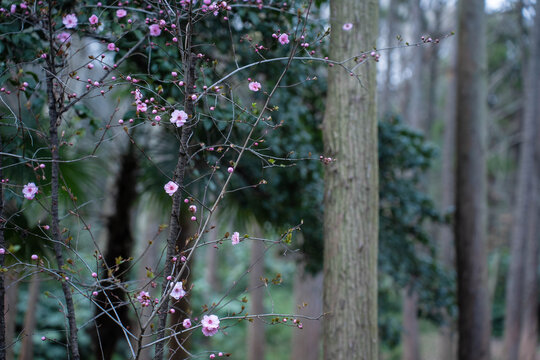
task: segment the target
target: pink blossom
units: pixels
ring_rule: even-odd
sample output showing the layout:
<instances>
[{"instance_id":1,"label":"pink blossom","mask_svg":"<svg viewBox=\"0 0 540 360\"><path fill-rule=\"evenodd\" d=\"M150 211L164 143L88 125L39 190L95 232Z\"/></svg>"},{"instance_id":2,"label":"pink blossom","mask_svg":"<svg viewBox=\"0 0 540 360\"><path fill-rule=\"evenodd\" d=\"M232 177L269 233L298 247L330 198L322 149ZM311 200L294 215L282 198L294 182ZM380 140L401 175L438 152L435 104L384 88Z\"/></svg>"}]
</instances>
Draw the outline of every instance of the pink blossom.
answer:
<instances>
[{"instance_id":1,"label":"pink blossom","mask_svg":"<svg viewBox=\"0 0 540 360\"><path fill-rule=\"evenodd\" d=\"M99 22L99 18L94 14L92 14L89 19L89 23L93 25L97 24Z\"/></svg>"},{"instance_id":2,"label":"pink blossom","mask_svg":"<svg viewBox=\"0 0 540 360\"><path fill-rule=\"evenodd\" d=\"M349 31L353 28L353 24L351 23L345 23L342 27L343 30L345 31Z\"/></svg>"},{"instance_id":3,"label":"pink blossom","mask_svg":"<svg viewBox=\"0 0 540 360\"><path fill-rule=\"evenodd\" d=\"M143 307L145 307L150 306L151 302L151 299L148 292L144 291L141 291L137 297L136 299L140 302Z\"/></svg>"},{"instance_id":4,"label":"pink blossom","mask_svg":"<svg viewBox=\"0 0 540 360\"><path fill-rule=\"evenodd\" d=\"M5 249L4 248L0 248L0 255L4 255L5 253Z\"/></svg>"},{"instance_id":5,"label":"pink blossom","mask_svg":"<svg viewBox=\"0 0 540 360\"><path fill-rule=\"evenodd\" d=\"M23 190L22 189L23 194L26 199L30 200L34 199L35 195L38 191L38 187L32 182L31 182L26 185L24 185Z\"/></svg>"},{"instance_id":6,"label":"pink blossom","mask_svg":"<svg viewBox=\"0 0 540 360\"><path fill-rule=\"evenodd\" d=\"M187 329L191 327L192 325L191 321L188 317L187 319L184 319L182 325L183 323L183 327Z\"/></svg>"},{"instance_id":7,"label":"pink blossom","mask_svg":"<svg viewBox=\"0 0 540 360\"><path fill-rule=\"evenodd\" d=\"M228 167L227 171L229 172L227 173L233 173L234 172L234 168L232 167Z\"/></svg>"},{"instance_id":8,"label":"pink blossom","mask_svg":"<svg viewBox=\"0 0 540 360\"><path fill-rule=\"evenodd\" d=\"M249 83L249 89L252 91L256 92L260 90L261 88L261 84L259 82L253 81Z\"/></svg>"},{"instance_id":9,"label":"pink blossom","mask_svg":"<svg viewBox=\"0 0 540 360\"><path fill-rule=\"evenodd\" d=\"M34 254L32 254L31 257L31 259L35 261L36 260L38 260L38 255Z\"/></svg>"},{"instance_id":10,"label":"pink blossom","mask_svg":"<svg viewBox=\"0 0 540 360\"><path fill-rule=\"evenodd\" d=\"M70 29L76 27L78 23L78 20L75 14L69 14L65 16L64 16L62 21L66 28Z\"/></svg>"},{"instance_id":11,"label":"pink blossom","mask_svg":"<svg viewBox=\"0 0 540 360\"><path fill-rule=\"evenodd\" d=\"M164 188L166 192L169 196L171 196L177 191L178 187L178 185L174 182L173 181L169 181L167 184L165 184Z\"/></svg>"},{"instance_id":12,"label":"pink blossom","mask_svg":"<svg viewBox=\"0 0 540 360\"><path fill-rule=\"evenodd\" d=\"M177 300L185 296L186 292L184 291L182 286L182 282L177 282L174 286L170 295L172 297Z\"/></svg>"},{"instance_id":13,"label":"pink blossom","mask_svg":"<svg viewBox=\"0 0 540 360\"><path fill-rule=\"evenodd\" d=\"M61 32L61 33L57 35L57 39L58 39L60 43L69 43L71 40L71 35L67 32Z\"/></svg>"},{"instance_id":14,"label":"pink blossom","mask_svg":"<svg viewBox=\"0 0 540 360\"><path fill-rule=\"evenodd\" d=\"M122 18L126 16L127 14L126 10L122 9L120 9L116 11L116 15L118 18Z\"/></svg>"},{"instance_id":15,"label":"pink blossom","mask_svg":"<svg viewBox=\"0 0 540 360\"><path fill-rule=\"evenodd\" d=\"M283 45L284 45L289 43L289 39L288 34L284 33L279 36L278 41Z\"/></svg>"},{"instance_id":16,"label":"pink blossom","mask_svg":"<svg viewBox=\"0 0 540 360\"><path fill-rule=\"evenodd\" d=\"M160 35L161 33L161 29L159 25L155 24L149 26L150 35L152 36L156 36L156 37Z\"/></svg>"},{"instance_id":17,"label":"pink blossom","mask_svg":"<svg viewBox=\"0 0 540 360\"><path fill-rule=\"evenodd\" d=\"M116 47L114 43L109 43L107 47L109 51L115 51Z\"/></svg>"},{"instance_id":18,"label":"pink blossom","mask_svg":"<svg viewBox=\"0 0 540 360\"><path fill-rule=\"evenodd\" d=\"M240 241L239 234L238 232L234 232L231 238L232 242L232 245L236 245L239 244Z\"/></svg>"},{"instance_id":19,"label":"pink blossom","mask_svg":"<svg viewBox=\"0 0 540 360\"><path fill-rule=\"evenodd\" d=\"M190 205L189 207L189 211L193 213L194 213L198 210L197 209L196 205Z\"/></svg>"},{"instance_id":20,"label":"pink blossom","mask_svg":"<svg viewBox=\"0 0 540 360\"><path fill-rule=\"evenodd\" d=\"M138 88L137 90L136 88L134 96L137 101L140 101L143 97L143 96L141 92Z\"/></svg>"},{"instance_id":21,"label":"pink blossom","mask_svg":"<svg viewBox=\"0 0 540 360\"><path fill-rule=\"evenodd\" d=\"M188 118L188 115L182 110L176 110L172 112L171 117L170 119L171 123L176 124L177 127L179 127L183 126Z\"/></svg>"},{"instance_id":22,"label":"pink blossom","mask_svg":"<svg viewBox=\"0 0 540 360\"><path fill-rule=\"evenodd\" d=\"M219 328L219 322L220 324L219 318L215 315L204 315L203 319L201 321L202 327L202 331L205 336L212 336L216 334Z\"/></svg>"},{"instance_id":23,"label":"pink blossom","mask_svg":"<svg viewBox=\"0 0 540 360\"><path fill-rule=\"evenodd\" d=\"M141 102L137 104L137 111L140 112L146 112L147 110L147 105L145 103Z\"/></svg>"}]
</instances>

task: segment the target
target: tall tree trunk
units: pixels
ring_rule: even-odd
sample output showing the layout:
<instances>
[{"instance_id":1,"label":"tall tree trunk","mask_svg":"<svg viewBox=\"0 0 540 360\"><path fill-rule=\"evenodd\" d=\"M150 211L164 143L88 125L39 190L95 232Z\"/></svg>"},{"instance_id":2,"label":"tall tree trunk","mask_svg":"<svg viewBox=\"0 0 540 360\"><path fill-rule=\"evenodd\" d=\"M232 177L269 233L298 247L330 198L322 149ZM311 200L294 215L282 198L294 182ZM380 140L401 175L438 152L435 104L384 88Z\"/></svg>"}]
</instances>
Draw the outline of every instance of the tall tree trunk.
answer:
<instances>
[{"instance_id":1,"label":"tall tree trunk","mask_svg":"<svg viewBox=\"0 0 540 360\"><path fill-rule=\"evenodd\" d=\"M418 311L418 293L409 285L404 290L403 309L402 313L403 319L402 342L403 346L402 360L420 360L419 330L418 325L418 319L417 315Z\"/></svg>"},{"instance_id":2,"label":"tall tree trunk","mask_svg":"<svg viewBox=\"0 0 540 360\"><path fill-rule=\"evenodd\" d=\"M486 100L486 56L484 0L459 0L460 9L458 31L456 110L457 114L456 121L457 174L456 183L456 210L455 227L456 245L458 310L459 308L458 329L459 333L458 354L460 360L484 360L490 358L490 307L487 283L486 228L486 164L485 159L486 129L485 122Z\"/></svg>"},{"instance_id":3,"label":"tall tree trunk","mask_svg":"<svg viewBox=\"0 0 540 360\"><path fill-rule=\"evenodd\" d=\"M264 298L265 288L261 279L264 275L264 262L265 246L262 241L253 240L251 246L251 258L250 263L252 267L249 274L250 304L249 314L264 314ZM264 322L260 319L254 319L252 323L248 323L247 348L247 360L259 360L264 359L265 349L265 329ZM258 238L263 238L259 225L254 223L252 229L252 234Z\"/></svg>"},{"instance_id":4,"label":"tall tree trunk","mask_svg":"<svg viewBox=\"0 0 540 360\"><path fill-rule=\"evenodd\" d=\"M440 184L442 184L441 195L442 195L441 208L445 211L455 208L455 162L456 140L455 132L456 128L455 122L456 118L456 62L454 59L448 70L445 83L447 84L444 113L444 129L442 151L442 159ZM450 224L442 224L439 226L438 241L438 257L442 264L446 269L451 270L455 268L454 243L455 239L454 230ZM450 315L445 313L443 323L439 330L439 360L452 360L456 358L455 343L455 324ZM455 53L456 43L455 38L451 38L451 53Z\"/></svg>"},{"instance_id":5,"label":"tall tree trunk","mask_svg":"<svg viewBox=\"0 0 540 360\"><path fill-rule=\"evenodd\" d=\"M33 348L33 337L36 327L36 315L39 293L40 282L39 273L35 273L32 277L29 285L28 300L24 320L23 332L23 337L21 345L21 351L19 356L19 360L30 360L34 359Z\"/></svg>"},{"instance_id":6,"label":"tall tree trunk","mask_svg":"<svg viewBox=\"0 0 540 360\"><path fill-rule=\"evenodd\" d=\"M129 265L128 261L116 264L116 259L120 257L125 260L130 257L134 242L131 229L131 216L132 206L136 196L136 175L138 168L138 164L134 150L134 145L130 142L121 158L119 171L115 183L114 210L106 220L107 234L107 247L105 251L105 262L108 267L102 271L101 279L115 279L102 285L109 290L100 292L95 301L105 310L96 307L95 311L97 330L99 334L95 334L94 342L95 354L103 354L105 359L111 359L118 341L125 338L122 328L113 320L111 316L120 321L124 326L128 326L129 322L127 307L123 304L126 300L125 290L120 285L127 277L126 271ZM108 311L109 315L102 313ZM112 312L112 306L116 309Z\"/></svg>"},{"instance_id":7,"label":"tall tree trunk","mask_svg":"<svg viewBox=\"0 0 540 360\"><path fill-rule=\"evenodd\" d=\"M15 273L6 273L5 281L6 279L5 304L5 312L6 340L5 344L6 348L6 359L10 360L14 359L15 329L17 314L18 290L19 283Z\"/></svg>"},{"instance_id":8,"label":"tall tree trunk","mask_svg":"<svg viewBox=\"0 0 540 360\"><path fill-rule=\"evenodd\" d=\"M333 360L352 359L378 359L377 295L378 207L378 180L376 98L376 62L368 61L358 67L360 81L342 68L329 68L328 91L323 133L325 154L337 160L325 167L324 220L324 311L327 315L324 320L324 358ZM330 49L335 58L341 60L360 53L376 45L378 26L378 0L334 0L330 2L331 14L331 28ZM353 31L343 31L341 27L346 22L353 22Z\"/></svg>"},{"instance_id":9,"label":"tall tree trunk","mask_svg":"<svg viewBox=\"0 0 540 360\"><path fill-rule=\"evenodd\" d=\"M424 130L424 121L422 97L423 52L424 54L423 48L420 46L411 49L412 55L411 63L412 67L412 75L409 81L410 87L409 97L406 110L406 122L411 126L417 130ZM422 35L423 28L422 23L422 12L420 0L410 0L411 17L413 25L412 34L412 43L416 43L419 42Z\"/></svg>"},{"instance_id":10,"label":"tall tree trunk","mask_svg":"<svg viewBox=\"0 0 540 360\"><path fill-rule=\"evenodd\" d=\"M523 170L522 176L527 175L527 180L531 187L527 192L524 200L529 203L527 207L528 212L521 214L527 218L524 246L525 254L521 257L524 261L524 279L523 294L515 294L523 296L521 324L518 355L520 360L534 360L536 356L536 349L538 334L537 322L538 318L538 262L539 240L538 235L540 228L537 224L540 216L538 201L540 197L540 168L539 164L540 154L540 146L537 140L540 129L539 103L540 99L540 85L538 81L540 77L540 28L540 6L538 0L535 5L536 13L531 44L531 52L528 64L528 73L526 79L524 122L522 134L523 141L528 145L522 144L522 153L529 152L520 156L526 160L529 167ZM521 222L520 218L514 220Z\"/></svg>"},{"instance_id":11,"label":"tall tree trunk","mask_svg":"<svg viewBox=\"0 0 540 360\"><path fill-rule=\"evenodd\" d=\"M384 116L393 112L394 110L394 106L392 93L392 81L393 63L392 54L393 52L390 48L386 53L385 57L386 59L386 63L385 82L383 87L382 98L380 105L380 113ZM386 46L389 48L395 45L395 41L397 36L397 7L398 3L397 0L390 0L387 12L387 42Z\"/></svg>"},{"instance_id":12,"label":"tall tree trunk","mask_svg":"<svg viewBox=\"0 0 540 360\"><path fill-rule=\"evenodd\" d=\"M323 273L312 274L306 271L303 262L298 262L294 282L294 306L295 304L294 312L300 315L312 317L317 317L321 315L323 310L322 298L323 292ZM305 359L316 360L320 358L321 351L322 323L320 320L302 320L303 326L302 330L294 329L292 339L292 345L291 360Z\"/></svg>"}]
</instances>

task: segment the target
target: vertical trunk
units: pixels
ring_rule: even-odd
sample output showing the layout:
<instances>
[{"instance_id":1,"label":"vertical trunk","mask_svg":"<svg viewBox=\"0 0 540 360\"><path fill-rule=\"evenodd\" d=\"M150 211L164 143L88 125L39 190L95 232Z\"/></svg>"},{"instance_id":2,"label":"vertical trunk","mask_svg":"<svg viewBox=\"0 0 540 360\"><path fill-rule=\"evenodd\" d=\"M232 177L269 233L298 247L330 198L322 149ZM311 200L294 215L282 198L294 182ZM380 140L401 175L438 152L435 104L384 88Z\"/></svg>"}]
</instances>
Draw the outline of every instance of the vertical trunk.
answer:
<instances>
[{"instance_id":1,"label":"vertical trunk","mask_svg":"<svg viewBox=\"0 0 540 360\"><path fill-rule=\"evenodd\" d=\"M418 293L409 284L404 291L403 308L403 328L402 339L403 347L402 360L420 360L419 332L417 312L418 314Z\"/></svg>"},{"instance_id":2,"label":"vertical trunk","mask_svg":"<svg viewBox=\"0 0 540 360\"><path fill-rule=\"evenodd\" d=\"M527 230L524 243L524 277L523 295L523 305L521 322L521 334L519 344L519 359L532 360L536 358L536 349L538 333L537 325L538 313L538 253L539 249L538 242L538 229L539 207L538 202L540 195L539 187L540 169L538 162L540 158L540 146L537 141L537 137L540 130L539 124L540 118L539 112L540 88L538 81L540 77L540 34L539 1L536 5L536 14L531 43L531 52L528 65L528 75L526 79L526 94L524 126L523 131L523 138L527 143L527 147L522 146L523 152L528 151L532 152L522 156L523 158L527 157L527 161L532 163L529 168L520 175L527 175L531 187L525 198L525 202L529 202L528 213L523 214L527 219Z\"/></svg>"},{"instance_id":3,"label":"vertical trunk","mask_svg":"<svg viewBox=\"0 0 540 360\"><path fill-rule=\"evenodd\" d=\"M298 262L294 282L294 312L298 314L313 317L317 317L321 315L323 310L322 298L323 290L323 273L312 274L305 271L303 262ZM316 360L320 358L321 351L322 323L320 320L302 320L303 326L303 330L294 329L292 339L292 347L291 360L304 359Z\"/></svg>"},{"instance_id":4,"label":"vertical trunk","mask_svg":"<svg viewBox=\"0 0 540 360\"><path fill-rule=\"evenodd\" d=\"M21 351L19 356L19 360L31 360L34 358L33 353L33 337L36 327L36 322L37 300L39 296L39 290L40 284L39 273L35 273L32 277L29 286L28 301L25 314L23 332L23 337L21 347Z\"/></svg>"},{"instance_id":5,"label":"vertical trunk","mask_svg":"<svg viewBox=\"0 0 540 360\"><path fill-rule=\"evenodd\" d=\"M264 260L265 246L262 241L252 241L251 248L251 261L250 259L251 268L249 276L250 302L249 314L264 314L264 304L263 304L265 288L261 279L264 275ZM252 323L248 323L247 348L247 360L260 360L264 359L265 347L265 329L264 322L259 319L254 319ZM252 232L255 237L259 238L263 237L259 226L254 224Z\"/></svg>"},{"instance_id":6,"label":"vertical trunk","mask_svg":"<svg viewBox=\"0 0 540 360\"><path fill-rule=\"evenodd\" d=\"M133 202L136 196L136 176L138 165L133 144L130 142L126 151L122 156L118 175L115 184L114 211L107 219L107 247L105 251L105 262L109 268L102 270L101 279L110 279L111 281L101 285L108 287L107 291L100 292L96 300L104 310L96 307L95 311L97 331L99 331L94 340L95 354L102 354L106 360L112 358L117 342L124 338L124 333L122 329L110 316L120 321L126 327L129 323L127 307L122 304L126 301L125 290L118 286L117 280L120 284L128 277L125 272L129 265L126 261L117 266L116 259L120 257L126 259L130 256L134 241L132 235L130 218ZM109 311L109 315L104 314L103 311ZM113 305L116 312L111 312Z\"/></svg>"},{"instance_id":7,"label":"vertical trunk","mask_svg":"<svg viewBox=\"0 0 540 360\"><path fill-rule=\"evenodd\" d=\"M17 313L18 291L18 280L14 273L7 273L5 278L6 282L5 301L5 312L6 336L6 359L11 360L14 358L13 346L15 342L15 329Z\"/></svg>"},{"instance_id":8,"label":"vertical trunk","mask_svg":"<svg viewBox=\"0 0 540 360\"><path fill-rule=\"evenodd\" d=\"M485 360L490 358L490 309L487 285L486 228L486 174L485 151L486 58L484 0L459 0L460 9L458 31L456 110L457 114L456 121L457 174L456 183L456 212L455 225L459 316L458 323L459 338L458 345L458 355L460 360Z\"/></svg>"},{"instance_id":9,"label":"vertical trunk","mask_svg":"<svg viewBox=\"0 0 540 360\"><path fill-rule=\"evenodd\" d=\"M392 55L393 51L389 49L386 53L386 68L385 81L382 94L381 109L381 113L383 116L393 112L394 110L391 91L392 87L392 78L393 64ZM397 0L390 0L387 18L387 47L391 47L394 46L397 34L397 25L396 27L397 18L396 14Z\"/></svg>"},{"instance_id":10,"label":"vertical trunk","mask_svg":"<svg viewBox=\"0 0 540 360\"><path fill-rule=\"evenodd\" d=\"M456 89L455 66L454 61L448 72L446 83L448 84L445 99L446 99L445 108L443 144L442 153L442 165L440 182L442 185L442 201L441 208L445 211L454 208L455 200L455 123ZM439 227L439 243L438 256L441 262L446 269L454 269L454 265L455 259L453 245L455 241L453 227L449 224L441 224ZM439 360L451 360L455 359L455 325L451 318L448 314L444 314L444 322L440 329L439 343L440 345ZM455 40L451 39L452 43L451 52L454 53L455 49Z\"/></svg>"},{"instance_id":11,"label":"vertical trunk","mask_svg":"<svg viewBox=\"0 0 540 360\"><path fill-rule=\"evenodd\" d=\"M360 81L342 68L329 68L327 101L323 127L325 155L337 159L325 167L324 220L324 311L327 315L324 320L324 358L333 360L356 359L378 359L377 295L378 207L378 186L376 84L376 62L369 61L358 67ZM330 2L331 12L331 28L330 49L334 57L340 60L357 54L376 45L378 22L378 0L334 0ZM354 31L344 32L341 28L344 22L353 22Z\"/></svg>"},{"instance_id":12,"label":"vertical trunk","mask_svg":"<svg viewBox=\"0 0 540 360\"><path fill-rule=\"evenodd\" d=\"M424 130L422 92L423 47L416 47L411 49L412 55L411 65L412 67L412 75L410 81L410 91L406 111L406 120L408 124L417 130ZM415 43L419 41L422 35L422 11L420 3L420 0L411 0L411 4L410 4L413 27L412 34L412 42Z\"/></svg>"},{"instance_id":13,"label":"vertical trunk","mask_svg":"<svg viewBox=\"0 0 540 360\"><path fill-rule=\"evenodd\" d=\"M209 291L211 293L219 290L218 263L219 265L218 249L211 245L207 245L206 248L206 257L205 278L208 285ZM211 241L217 240L220 236L218 224L216 223L214 228L209 231L207 238ZM219 216L216 211L213 215L213 219L218 219Z\"/></svg>"}]
</instances>

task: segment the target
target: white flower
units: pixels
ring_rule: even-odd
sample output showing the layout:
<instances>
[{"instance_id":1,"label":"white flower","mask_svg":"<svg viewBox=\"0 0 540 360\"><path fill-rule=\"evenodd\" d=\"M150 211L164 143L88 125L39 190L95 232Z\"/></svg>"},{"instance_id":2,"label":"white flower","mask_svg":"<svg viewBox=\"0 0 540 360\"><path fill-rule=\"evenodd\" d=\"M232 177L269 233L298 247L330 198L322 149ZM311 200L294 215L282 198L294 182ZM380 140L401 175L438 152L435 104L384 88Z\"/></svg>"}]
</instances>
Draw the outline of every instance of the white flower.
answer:
<instances>
[{"instance_id":1,"label":"white flower","mask_svg":"<svg viewBox=\"0 0 540 360\"><path fill-rule=\"evenodd\" d=\"M186 292L183 289L182 282L177 282L174 286L171 293L170 292L170 296L177 300L185 296Z\"/></svg>"},{"instance_id":2,"label":"white flower","mask_svg":"<svg viewBox=\"0 0 540 360\"><path fill-rule=\"evenodd\" d=\"M188 114L186 113L182 110L176 110L172 112L170 121L178 127L179 127L183 126L188 118Z\"/></svg>"}]
</instances>

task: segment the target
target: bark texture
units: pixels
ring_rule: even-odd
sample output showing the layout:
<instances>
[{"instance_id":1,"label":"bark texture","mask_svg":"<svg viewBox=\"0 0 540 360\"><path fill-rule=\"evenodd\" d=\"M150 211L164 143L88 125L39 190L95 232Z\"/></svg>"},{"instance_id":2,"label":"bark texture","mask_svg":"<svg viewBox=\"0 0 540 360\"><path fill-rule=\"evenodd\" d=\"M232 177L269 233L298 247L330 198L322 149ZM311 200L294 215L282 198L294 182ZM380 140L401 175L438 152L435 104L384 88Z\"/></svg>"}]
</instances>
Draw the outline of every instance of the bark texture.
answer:
<instances>
[{"instance_id":1,"label":"bark texture","mask_svg":"<svg viewBox=\"0 0 540 360\"><path fill-rule=\"evenodd\" d=\"M378 359L377 293L378 207L378 183L376 94L376 62L369 61L358 67L359 80L343 69L329 68L327 101L323 129L325 154L337 160L325 167L324 220L324 313L324 358L333 360L350 359ZM344 59L372 48L376 45L378 22L378 2L373 0L333 0L330 5L331 11L331 32L330 47L333 58ZM355 31L341 31L344 22L353 22Z\"/></svg>"},{"instance_id":2,"label":"bark texture","mask_svg":"<svg viewBox=\"0 0 540 360\"><path fill-rule=\"evenodd\" d=\"M420 360L419 328L417 312L418 314L418 293L409 285L404 289L403 308L403 320L402 341L403 347L402 360Z\"/></svg>"},{"instance_id":3,"label":"bark texture","mask_svg":"<svg viewBox=\"0 0 540 360\"><path fill-rule=\"evenodd\" d=\"M457 113L456 122L457 175L456 182L456 208L455 229L456 243L458 310L459 308L458 327L459 336L458 345L458 356L460 360L487 360L490 356L490 308L487 281L486 232L486 170L485 153L486 135L485 117L486 105L486 56L484 0L462 0L458 3L460 7L458 33L456 108Z\"/></svg>"}]
</instances>

